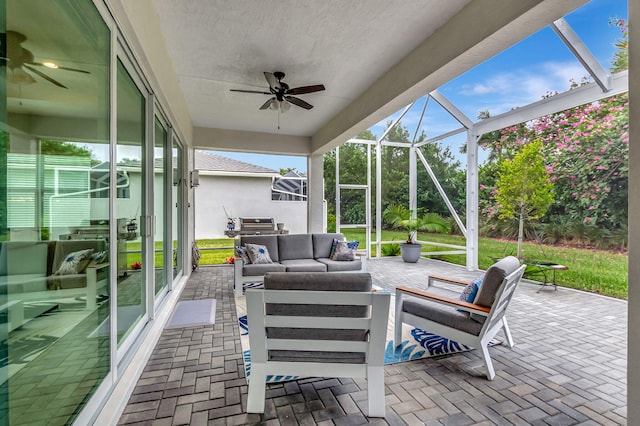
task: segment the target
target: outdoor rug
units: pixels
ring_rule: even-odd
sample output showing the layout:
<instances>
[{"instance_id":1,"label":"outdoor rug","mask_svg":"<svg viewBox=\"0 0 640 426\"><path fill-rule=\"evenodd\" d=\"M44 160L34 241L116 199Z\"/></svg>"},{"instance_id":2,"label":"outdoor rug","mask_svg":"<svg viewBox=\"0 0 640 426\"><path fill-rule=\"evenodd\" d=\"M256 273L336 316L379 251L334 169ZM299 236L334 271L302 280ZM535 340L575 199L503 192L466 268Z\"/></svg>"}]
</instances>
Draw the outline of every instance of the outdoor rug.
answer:
<instances>
[{"instance_id":1,"label":"outdoor rug","mask_svg":"<svg viewBox=\"0 0 640 426\"><path fill-rule=\"evenodd\" d=\"M202 299L200 300L190 300L178 302L170 319L164 329L209 325L213 325L215 322L216 308L216 299Z\"/></svg>"},{"instance_id":2,"label":"outdoor rug","mask_svg":"<svg viewBox=\"0 0 640 426\"><path fill-rule=\"evenodd\" d=\"M395 311L395 294L392 293L390 305L385 356L385 364L389 364L419 359L453 354L473 349L467 346L403 323L403 334L401 343L397 348L393 340ZM246 296L236 296L235 300L240 333L240 337L243 354L246 376L249 377L251 365L248 327L246 311ZM298 378L294 376L267 376L267 383L273 383L294 380ZM262 288L262 283L244 285L245 288ZM377 291L385 291L384 289L374 286Z\"/></svg>"}]
</instances>

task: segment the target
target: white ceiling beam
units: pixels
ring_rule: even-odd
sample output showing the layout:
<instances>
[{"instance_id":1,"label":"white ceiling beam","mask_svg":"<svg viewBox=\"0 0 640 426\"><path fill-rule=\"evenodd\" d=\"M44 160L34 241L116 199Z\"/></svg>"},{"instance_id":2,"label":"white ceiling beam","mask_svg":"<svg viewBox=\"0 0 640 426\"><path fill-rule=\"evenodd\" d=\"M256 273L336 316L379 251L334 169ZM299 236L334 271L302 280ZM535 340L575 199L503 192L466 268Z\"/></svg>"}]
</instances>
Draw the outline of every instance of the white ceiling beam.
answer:
<instances>
[{"instance_id":1,"label":"white ceiling beam","mask_svg":"<svg viewBox=\"0 0 640 426\"><path fill-rule=\"evenodd\" d=\"M375 124L392 114L403 106L436 89L448 81L488 59L586 3L589 0L522 0L506 2L502 0L474 0L438 29L410 53L393 66L373 84L331 119L312 136L312 150L314 154L321 154L343 143L353 135Z\"/></svg>"},{"instance_id":2,"label":"white ceiling beam","mask_svg":"<svg viewBox=\"0 0 640 426\"><path fill-rule=\"evenodd\" d=\"M193 147L197 149L203 149L233 151L238 151L252 153L260 153L278 155L306 156L310 155L311 137L267 133L211 128L195 127L193 131Z\"/></svg>"},{"instance_id":3,"label":"white ceiling beam","mask_svg":"<svg viewBox=\"0 0 640 426\"><path fill-rule=\"evenodd\" d=\"M609 83L609 74L586 46L564 18L560 18L550 25L553 30L590 74L603 91L607 92L610 88Z\"/></svg>"},{"instance_id":4,"label":"white ceiling beam","mask_svg":"<svg viewBox=\"0 0 640 426\"><path fill-rule=\"evenodd\" d=\"M569 109L578 106L594 102L598 100L628 91L628 71L624 71L613 74L610 78L610 90L604 93L597 83L590 83L539 101L487 119L477 122L472 129L472 133L476 135L480 135L516 124L526 122L544 116Z\"/></svg>"}]
</instances>

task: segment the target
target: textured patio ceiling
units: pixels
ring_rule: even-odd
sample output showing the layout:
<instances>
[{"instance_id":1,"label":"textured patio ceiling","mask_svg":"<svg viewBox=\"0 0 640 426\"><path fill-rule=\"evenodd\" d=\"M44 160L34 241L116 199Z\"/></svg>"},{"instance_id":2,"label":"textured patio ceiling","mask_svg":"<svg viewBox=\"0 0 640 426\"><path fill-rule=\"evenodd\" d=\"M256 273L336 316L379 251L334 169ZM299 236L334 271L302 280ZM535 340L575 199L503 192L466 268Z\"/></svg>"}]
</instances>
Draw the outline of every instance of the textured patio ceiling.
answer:
<instances>
[{"instance_id":1,"label":"textured patio ceiling","mask_svg":"<svg viewBox=\"0 0 640 426\"><path fill-rule=\"evenodd\" d=\"M322 153L343 142L414 100L496 54L585 3L588 0L524 0L506 3L502 0L390 0L340 1L253 0L249 1L197 0L178 2L171 0L153 0L172 64L178 78L194 127L194 143L195 147L292 154ZM280 130L276 111L258 109L270 96L232 92L229 89L261 90L269 88L262 74L281 70L287 74L285 80L291 87L323 83L327 91L299 96L315 106L308 111L294 106L280 117Z\"/></svg>"}]
</instances>

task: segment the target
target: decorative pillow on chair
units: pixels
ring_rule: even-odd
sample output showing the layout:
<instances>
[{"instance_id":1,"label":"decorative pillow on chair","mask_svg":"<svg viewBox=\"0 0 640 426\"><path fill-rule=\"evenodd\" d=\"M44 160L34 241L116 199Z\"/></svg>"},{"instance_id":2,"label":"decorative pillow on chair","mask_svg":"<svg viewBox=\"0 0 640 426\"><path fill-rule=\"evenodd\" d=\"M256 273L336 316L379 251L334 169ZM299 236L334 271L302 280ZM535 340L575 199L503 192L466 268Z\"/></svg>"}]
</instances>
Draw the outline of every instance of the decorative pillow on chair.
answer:
<instances>
[{"instance_id":1,"label":"decorative pillow on chair","mask_svg":"<svg viewBox=\"0 0 640 426\"><path fill-rule=\"evenodd\" d=\"M61 263L58 269L55 273L55 275L69 275L78 274L82 273L91 261L91 255L94 250L92 249L86 249L67 254L64 259Z\"/></svg>"},{"instance_id":2,"label":"decorative pillow on chair","mask_svg":"<svg viewBox=\"0 0 640 426\"><path fill-rule=\"evenodd\" d=\"M235 249L236 256L242 258L243 263L246 264L250 264L251 262L248 255L246 247L242 246L236 246Z\"/></svg>"},{"instance_id":3,"label":"decorative pillow on chair","mask_svg":"<svg viewBox=\"0 0 640 426\"><path fill-rule=\"evenodd\" d=\"M95 264L102 264L108 262L108 251L104 250L106 251L99 251L91 255L91 258Z\"/></svg>"},{"instance_id":4,"label":"decorative pillow on chair","mask_svg":"<svg viewBox=\"0 0 640 426\"><path fill-rule=\"evenodd\" d=\"M344 241L340 241L336 244L336 248L331 260L340 261L351 261L355 260L355 250L349 248L348 243Z\"/></svg>"},{"instance_id":5,"label":"decorative pillow on chair","mask_svg":"<svg viewBox=\"0 0 640 426\"><path fill-rule=\"evenodd\" d=\"M246 250L251 263L256 264L269 264L273 263L270 257L267 247L263 245L251 244L246 244Z\"/></svg>"},{"instance_id":6,"label":"decorative pillow on chair","mask_svg":"<svg viewBox=\"0 0 640 426\"><path fill-rule=\"evenodd\" d=\"M484 278L484 275L483 275L476 278L469 283L461 293L459 297L459 300L471 303L473 303Z\"/></svg>"}]
</instances>

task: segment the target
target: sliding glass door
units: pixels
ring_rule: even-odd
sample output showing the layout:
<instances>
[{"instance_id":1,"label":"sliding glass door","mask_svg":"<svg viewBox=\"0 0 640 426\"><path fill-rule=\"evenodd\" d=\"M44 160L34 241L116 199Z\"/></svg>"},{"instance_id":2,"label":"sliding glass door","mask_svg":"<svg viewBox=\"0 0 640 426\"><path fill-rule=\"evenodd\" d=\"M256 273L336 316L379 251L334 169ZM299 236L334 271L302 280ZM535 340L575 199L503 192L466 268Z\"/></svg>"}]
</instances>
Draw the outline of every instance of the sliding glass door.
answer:
<instances>
[{"instance_id":1,"label":"sliding glass door","mask_svg":"<svg viewBox=\"0 0 640 426\"><path fill-rule=\"evenodd\" d=\"M117 74L117 147L116 152L118 173L126 177L129 183L127 195L116 200L117 236L117 265L118 273L116 327L118 347L122 345L125 339L138 323L145 320L147 311L146 272L146 239L148 234L147 211L145 204L147 193L145 174L148 166L146 159L146 100L133 75L129 73L122 62L118 59Z\"/></svg>"}]
</instances>

